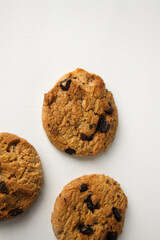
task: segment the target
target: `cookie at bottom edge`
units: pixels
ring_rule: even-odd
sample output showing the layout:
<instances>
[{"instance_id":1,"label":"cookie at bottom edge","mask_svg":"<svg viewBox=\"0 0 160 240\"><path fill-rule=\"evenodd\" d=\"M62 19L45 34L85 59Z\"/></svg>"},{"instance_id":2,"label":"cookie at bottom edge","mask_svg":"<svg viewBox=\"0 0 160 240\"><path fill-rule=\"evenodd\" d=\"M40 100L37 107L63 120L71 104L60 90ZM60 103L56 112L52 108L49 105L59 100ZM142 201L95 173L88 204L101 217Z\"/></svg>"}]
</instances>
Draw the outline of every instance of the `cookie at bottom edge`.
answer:
<instances>
[{"instance_id":1,"label":"cookie at bottom edge","mask_svg":"<svg viewBox=\"0 0 160 240\"><path fill-rule=\"evenodd\" d=\"M121 233L123 228L125 216L125 212L127 207L127 198L124 193L120 186L116 181L111 178L107 176L96 174L91 175L86 175L78 178L72 181L65 186L62 191L57 198L54 206L54 210L52 214L51 220L53 229L57 239L62 240L88 240L86 239L95 240L116 240Z\"/></svg>"}]
</instances>

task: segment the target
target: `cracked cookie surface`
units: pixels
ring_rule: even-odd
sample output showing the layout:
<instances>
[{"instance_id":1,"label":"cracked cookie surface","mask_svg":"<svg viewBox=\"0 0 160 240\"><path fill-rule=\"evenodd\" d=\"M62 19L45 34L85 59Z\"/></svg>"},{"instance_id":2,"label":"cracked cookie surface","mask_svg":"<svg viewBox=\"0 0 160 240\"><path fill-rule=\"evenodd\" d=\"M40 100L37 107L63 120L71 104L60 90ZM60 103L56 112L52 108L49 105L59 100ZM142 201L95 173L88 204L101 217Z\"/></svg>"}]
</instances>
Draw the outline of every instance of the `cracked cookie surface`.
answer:
<instances>
[{"instance_id":1,"label":"cracked cookie surface","mask_svg":"<svg viewBox=\"0 0 160 240\"><path fill-rule=\"evenodd\" d=\"M27 210L30 205L37 197L41 189L43 179L43 175L41 162L37 153L33 146L23 139L13 134L7 133L0 133L0 220L8 219L16 216L22 213Z\"/></svg>"},{"instance_id":2,"label":"cracked cookie surface","mask_svg":"<svg viewBox=\"0 0 160 240\"><path fill-rule=\"evenodd\" d=\"M76 179L67 184L57 198L54 206L54 210L51 218L53 229L58 240L116 240L122 231L123 226L125 217L125 212L127 205L127 198L121 188L119 184L111 178L107 176L95 174L93 175L86 175Z\"/></svg>"},{"instance_id":3,"label":"cracked cookie surface","mask_svg":"<svg viewBox=\"0 0 160 240\"><path fill-rule=\"evenodd\" d=\"M56 84L44 97L42 116L43 126L46 133L51 142L58 148L67 153L76 156L92 156L104 151L109 147L115 136L118 123L118 115L117 110L112 93L106 89L104 82L98 75L89 73L87 71L78 68L78 69L63 76Z\"/></svg>"}]
</instances>

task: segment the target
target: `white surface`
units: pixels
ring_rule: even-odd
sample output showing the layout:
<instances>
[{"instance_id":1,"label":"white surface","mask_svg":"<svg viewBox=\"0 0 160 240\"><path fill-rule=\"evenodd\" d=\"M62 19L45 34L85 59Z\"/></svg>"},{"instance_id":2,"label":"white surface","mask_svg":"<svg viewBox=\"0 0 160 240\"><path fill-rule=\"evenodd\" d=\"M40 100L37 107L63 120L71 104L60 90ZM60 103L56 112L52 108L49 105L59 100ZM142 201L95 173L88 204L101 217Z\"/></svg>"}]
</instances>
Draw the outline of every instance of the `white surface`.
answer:
<instances>
[{"instance_id":1,"label":"white surface","mask_svg":"<svg viewBox=\"0 0 160 240\"><path fill-rule=\"evenodd\" d=\"M103 173L116 179L121 185L127 196L129 201L124 230L119 240L142 240L159 239L160 215L160 149L159 145L160 129L160 0L136 0L132 1L122 0L20 0L0 0L0 127L0 131L6 131L14 133L24 138L34 145L40 156L44 171L44 179L43 189L38 199L33 205L28 212L12 220L0 222L0 240L25 240L29 239L38 240L51 240L56 239L52 231L50 220L51 213L56 198L66 183L75 178L85 174L96 173ZM44 93L50 90L58 79L65 73L73 70L77 67L81 67L89 71L98 74L104 79L107 88L113 92L119 112L119 126L116 139L107 152L94 158L82 160L73 158L57 150L48 140L42 127L41 114Z\"/></svg>"}]
</instances>

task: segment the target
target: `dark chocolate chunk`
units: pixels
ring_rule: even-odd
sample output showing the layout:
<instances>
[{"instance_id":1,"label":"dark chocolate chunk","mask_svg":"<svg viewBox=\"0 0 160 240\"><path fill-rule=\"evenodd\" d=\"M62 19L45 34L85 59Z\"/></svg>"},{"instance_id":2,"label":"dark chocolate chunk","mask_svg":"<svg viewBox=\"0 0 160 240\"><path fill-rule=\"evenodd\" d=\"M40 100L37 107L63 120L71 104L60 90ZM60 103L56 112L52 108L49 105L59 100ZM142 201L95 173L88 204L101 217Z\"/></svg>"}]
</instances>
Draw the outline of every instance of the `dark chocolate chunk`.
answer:
<instances>
[{"instance_id":1,"label":"dark chocolate chunk","mask_svg":"<svg viewBox=\"0 0 160 240\"><path fill-rule=\"evenodd\" d=\"M106 94L108 91L108 89L106 89Z\"/></svg>"},{"instance_id":2,"label":"dark chocolate chunk","mask_svg":"<svg viewBox=\"0 0 160 240\"><path fill-rule=\"evenodd\" d=\"M105 111L106 113L110 115L111 114L113 113L113 109L111 103L109 101L108 104L110 107L111 108L107 111Z\"/></svg>"},{"instance_id":3,"label":"dark chocolate chunk","mask_svg":"<svg viewBox=\"0 0 160 240\"><path fill-rule=\"evenodd\" d=\"M91 225L84 225L83 223L79 225L79 229L82 234L86 235L90 236L89 235L93 233L93 229L89 226Z\"/></svg>"},{"instance_id":4,"label":"dark chocolate chunk","mask_svg":"<svg viewBox=\"0 0 160 240\"><path fill-rule=\"evenodd\" d=\"M89 127L89 129L92 129L93 128L93 124L90 124Z\"/></svg>"},{"instance_id":5,"label":"dark chocolate chunk","mask_svg":"<svg viewBox=\"0 0 160 240\"><path fill-rule=\"evenodd\" d=\"M88 190L88 185L86 184L81 184L80 188L80 192L83 192Z\"/></svg>"},{"instance_id":6,"label":"dark chocolate chunk","mask_svg":"<svg viewBox=\"0 0 160 240\"><path fill-rule=\"evenodd\" d=\"M106 240L117 240L117 233L115 232L109 232L106 237Z\"/></svg>"},{"instance_id":7,"label":"dark chocolate chunk","mask_svg":"<svg viewBox=\"0 0 160 240\"><path fill-rule=\"evenodd\" d=\"M86 141L91 141L93 138L94 134L93 134L89 136L85 135L86 134L81 133L81 137L80 135L81 140Z\"/></svg>"},{"instance_id":8,"label":"dark chocolate chunk","mask_svg":"<svg viewBox=\"0 0 160 240\"><path fill-rule=\"evenodd\" d=\"M4 211L8 208L5 207L0 210L0 211Z\"/></svg>"},{"instance_id":9,"label":"dark chocolate chunk","mask_svg":"<svg viewBox=\"0 0 160 240\"><path fill-rule=\"evenodd\" d=\"M86 202L88 209L89 209L93 212L91 213L94 213L94 209L99 209L99 204L98 203L94 205L91 199L91 194L89 195L88 196L84 201L85 204Z\"/></svg>"},{"instance_id":10,"label":"dark chocolate chunk","mask_svg":"<svg viewBox=\"0 0 160 240\"><path fill-rule=\"evenodd\" d=\"M109 124L104 116L101 116L99 119L96 130L97 132L106 133L108 132L110 128L110 124Z\"/></svg>"},{"instance_id":11,"label":"dark chocolate chunk","mask_svg":"<svg viewBox=\"0 0 160 240\"><path fill-rule=\"evenodd\" d=\"M113 207L112 209L114 216L119 223L122 219L122 217L117 209L118 208Z\"/></svg>"},{"instance_id":12,"label":"dark chocolate chunk","mask_svg":"<svg viewBox=\"0 0 160 240\"><path fill-rule=\"evenodd\" d=\"M24 210L17 208L15 209L14 209L7 213L11 216L16 216L24 212L22 211Z\"/></svg>"},{"instance_id":13,"label":"dark chocolate chunk","mask_svg":"<svg viewBox=\"0 0 160 240\"><path fill-rule=\"evenodd\" d=\"M15 140L11 142L10 142L7 148L7 152L10 152L13 147L13 151L15 152L15 147L19 144L20 140L18 139L19 140Z\"/></svg>"},{"instance_id":14,"label":"dark chocolate chunk","mask_svg":"<svg viewBox=\"0 0 160 240\"><path fill-rule=\"evenodd\" d=\"M73 149L69 148L65 150L65 152L71 155L76 153L77 152Z\"/></svg>"},{"instance_id":15,"label":"dark chocolate chunk","mask_svg":"<svg viewBox=\"0 0 160 240\"><path fill-rule=\"evenodd\" d=\"M8 194L9 192L5 182L3 181L1 181L0 184L0 193Z\"/></svg>"},{"instance_id":16,"label":"dark chocolate chunk","mask_svg":"<svg viewBox=\"0 0 160 240\"><path fill-rule=\"evenodd\" d=\"M61 82L60 86L62 90L67 91L69 89L71 81L71 79L66 79L62 81Z\"/></svg>"}]
</instances>

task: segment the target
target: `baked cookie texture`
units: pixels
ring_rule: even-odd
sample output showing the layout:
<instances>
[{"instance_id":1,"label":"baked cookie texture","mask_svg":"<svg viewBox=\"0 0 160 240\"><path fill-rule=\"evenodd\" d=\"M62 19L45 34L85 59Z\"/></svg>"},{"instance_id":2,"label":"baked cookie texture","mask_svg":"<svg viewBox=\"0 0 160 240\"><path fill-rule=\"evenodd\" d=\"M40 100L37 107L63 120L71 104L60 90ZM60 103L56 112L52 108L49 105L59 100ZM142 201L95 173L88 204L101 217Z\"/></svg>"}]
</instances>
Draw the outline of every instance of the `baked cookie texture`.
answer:
<instances>
[{"instance_id":1,"label":"baked cookie texture","mask_svg":"<svg viewBox=\"0 0 160 240\"><path fill-rule=\"evenodd\" d=\"M49 92L45 94L44 98L42 114L43 127L49 139L56 147L69 154L76 156L92 156L104 151L109 147L115 136L118 123L118 115L117 110L112 93L105 88L105 84L101 77L95 74L88 73L87 71L78 68L78 69L63 76Z\"/></svg>"},{"instance_id":2,"label":"baked cookie texture","mask_svg":"<svg viewBox=\"0 0 160 240\"><path fill-rule=\"evenodd\" d=\"M111 178L107 176L95 174L93 175L86 175L76 179L67 184L57 198L54 206L54 210L52 214L51 220L54 232L58 240L116 240L121 233L123 227L125 216L125 212L127 205L127 198L123 192L119 184Z\"/></svg>"},{"instance_id":3,"label":"baked cookie texture","mask_svg":"<svg viewBox=\"0 0 160 240\"><path fill-rule=\"evenodd\" d=\"M38 155L36 151L32 145L31 145L25 140L13 134L7 133L0 133L0 220L8 219L16 216L26 211L31 204L37 197L41 189L43 178L42 166Z\"/></svg>"}]
</instances>

